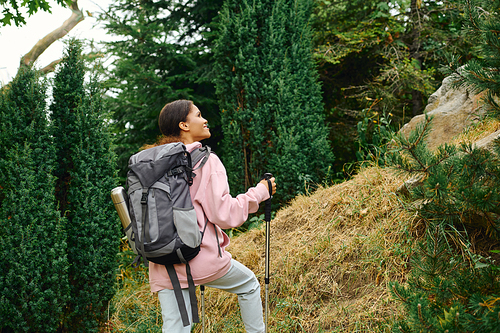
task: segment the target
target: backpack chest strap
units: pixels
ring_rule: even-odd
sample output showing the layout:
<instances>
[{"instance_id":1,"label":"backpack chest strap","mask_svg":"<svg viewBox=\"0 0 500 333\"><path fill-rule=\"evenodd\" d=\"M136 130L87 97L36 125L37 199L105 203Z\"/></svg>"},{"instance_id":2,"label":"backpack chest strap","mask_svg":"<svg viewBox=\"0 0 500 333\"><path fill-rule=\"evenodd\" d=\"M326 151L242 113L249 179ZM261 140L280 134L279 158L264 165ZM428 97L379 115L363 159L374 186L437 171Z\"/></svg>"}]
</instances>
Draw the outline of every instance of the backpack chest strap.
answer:
<instances>
[{"instance_id":1,"label":"backpack chest strap","mask_svg":"<svg viewBox=\"0 0 500 333\"><path fill-rule=\"evenodd\" d=\"M174 168L170 170L167 171L167 175L170 177L175 176L181 174L185 171L184 167L181 166L181 167Z\"/></svg>"}]
</instances>

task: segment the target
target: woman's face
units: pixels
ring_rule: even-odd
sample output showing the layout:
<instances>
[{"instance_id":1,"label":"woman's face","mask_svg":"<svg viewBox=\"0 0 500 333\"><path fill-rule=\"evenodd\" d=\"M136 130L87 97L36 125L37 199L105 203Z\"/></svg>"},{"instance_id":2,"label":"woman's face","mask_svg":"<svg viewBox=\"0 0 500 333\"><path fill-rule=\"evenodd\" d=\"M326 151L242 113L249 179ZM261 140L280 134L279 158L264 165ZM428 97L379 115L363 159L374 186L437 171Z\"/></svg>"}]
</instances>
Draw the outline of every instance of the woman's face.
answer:
<instances>
[{"instance_id":1,"label":"woman's face","mask_svg":"<svg viewBox=\"0 0 500 333\"><path fill-rule=\"evenodd\" d=\"M202 117L199 109L193 104L185 122L181 123L181 127L187 135L192 140L189 140L193 142L200 141L204 139L210 138L211 134L207 124L207 120ZM186 126L188 127L183 127L183 125ZM188 131L185 130L188 129Z\"/></svg>"}]
</instances>

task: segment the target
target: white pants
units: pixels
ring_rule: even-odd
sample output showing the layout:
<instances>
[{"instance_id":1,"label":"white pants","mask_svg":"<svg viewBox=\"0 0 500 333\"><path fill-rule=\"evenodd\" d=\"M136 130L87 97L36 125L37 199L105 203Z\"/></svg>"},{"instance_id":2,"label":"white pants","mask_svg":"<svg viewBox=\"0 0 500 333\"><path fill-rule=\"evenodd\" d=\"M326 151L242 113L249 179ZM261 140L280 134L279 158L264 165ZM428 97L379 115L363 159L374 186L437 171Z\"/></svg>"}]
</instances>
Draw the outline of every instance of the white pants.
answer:
<instances>
[{"instance_id":1,"label":"white pants","mask_svg":"<svg viewBox=\"0 0 500 333\"><path fill-rule=\"evenodd\" d=\"M238 295L238 299L242 318L247 333L262 333L265 329L262 311L262 302L260 296L260 284L252 271L242 264L233 259L229 270L224 276L204 285L207 287L215 288L227 291ZM162 333L189 333L191 330L191 326L183 326L174 291L169 289L164 289L158 292L158 295L162 311L163 322ZM188 307L190 306L188 289L183 289L182 291L185 302ZM188 311L189 320L192 321L190 308Z\"/></svg>"}]
</instances>

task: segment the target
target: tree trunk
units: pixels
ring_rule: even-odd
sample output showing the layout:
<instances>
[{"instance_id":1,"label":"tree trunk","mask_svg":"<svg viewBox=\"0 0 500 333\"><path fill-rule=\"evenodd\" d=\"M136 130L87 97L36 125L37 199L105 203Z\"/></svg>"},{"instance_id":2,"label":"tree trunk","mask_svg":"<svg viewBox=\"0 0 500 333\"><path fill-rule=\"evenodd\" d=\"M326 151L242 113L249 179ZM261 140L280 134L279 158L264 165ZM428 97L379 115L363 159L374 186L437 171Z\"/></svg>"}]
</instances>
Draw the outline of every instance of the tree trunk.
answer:
<instances>
[{"instance_id":1,"label":"tree trunk","mask_svg":"<svg viewBox=\"0 0 500 333\"><path fill-rule=\"evenodd\" d=\"M78 2L79 1L75 0L71 3L70 8L72 12L71 16L58 28L47 35L36 43L34 47L25 55L21 59L20 66L31 66L46 49L54 42L59 39L63 37L73 28L80 22L85 18L82 12L78 7ZM53 71L55 67L55 64L61 60L55 60L49 65L45 67L41 70L43 73L47 73Z\"/></svg>"},{"instance_id":2,"label":"tree trunk","mask_svg":"<svg viewBox=\"0 0 500 333\"><path fill-rule=\"evenodd\" d=\"M410 46L410 58L415 60L421 68L420 40L422 27L420 20L420 14L421 0L411 0L411 15L410 13L412 28L411 37L412 43ZM422 95L421 91L415 90L411 90L412 98L412 111L413 117L421 113L423 108Z\"/></svg>"}]
</instances>

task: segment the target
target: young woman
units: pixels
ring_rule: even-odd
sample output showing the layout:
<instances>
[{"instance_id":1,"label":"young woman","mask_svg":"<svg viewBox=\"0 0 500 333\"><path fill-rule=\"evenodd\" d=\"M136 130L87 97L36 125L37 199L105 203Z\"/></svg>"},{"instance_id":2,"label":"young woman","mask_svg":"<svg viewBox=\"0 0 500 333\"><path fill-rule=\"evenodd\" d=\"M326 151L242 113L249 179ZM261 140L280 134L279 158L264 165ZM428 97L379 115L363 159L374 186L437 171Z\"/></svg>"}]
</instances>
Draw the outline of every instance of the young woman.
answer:
<instances>
[{"instance_id":1,"label":"young woman","mask_svg":"<svg viewBox=\"0 0 500 333\"><path fill-rule=\"evenodd\" d=\"M242 318L247 332L252 333L264 333L264 327L259 282L252 271L234 259L225 249L229 244L229 237L221 230L240 226L247 220L248 214L257 211L261 202L269 198L269 191L267 181L262 181L245 193L234 197L230 196L226 170L217 155L211 154L204 166L196 171L190 191L200 230L206 229L199 254L189 262L193 279L196 285L203 285L224 290L237 294ZM159 126L163 136L158 145L173 142L183 142L189 152L201 146L200 140L209 138L211 134L206 121L191 100L179 100L166 104L159 116ZM174 291L165 266L149 262L149 271L151 291L158 292L163 318L163 333L190 333L191 326L183 326ZM186 304L190 305L185 264L174 265L179 279ZM272 194L276 191L275 179L271 178ZM191 311L188 312L191 322Z\"/></svg>"}]
</instances>

